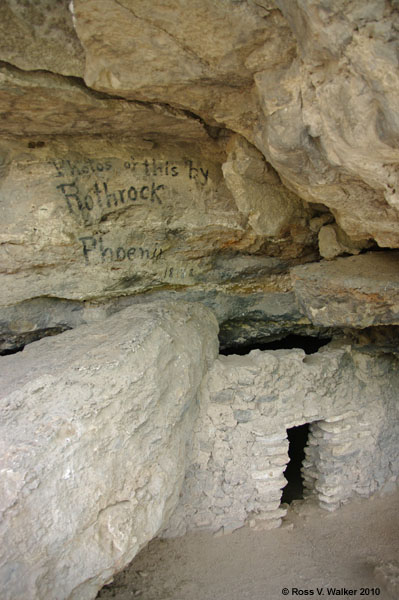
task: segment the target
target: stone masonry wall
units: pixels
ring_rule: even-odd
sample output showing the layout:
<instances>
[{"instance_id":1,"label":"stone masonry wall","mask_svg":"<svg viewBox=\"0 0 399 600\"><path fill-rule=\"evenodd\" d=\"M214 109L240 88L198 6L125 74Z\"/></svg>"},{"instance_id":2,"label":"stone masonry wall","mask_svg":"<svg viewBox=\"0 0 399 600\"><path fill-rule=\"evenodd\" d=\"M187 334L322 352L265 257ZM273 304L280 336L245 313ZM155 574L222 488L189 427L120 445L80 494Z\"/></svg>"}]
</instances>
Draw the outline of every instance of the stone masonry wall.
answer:
<instances>
[{"instance_id":1,"label":"stone masonry wall","mask_svg":"<svg viewBox=\"0 0 399 600\"><path fill-rule=\"evenodd\" d=\"M367 496L380 489L394 486L399 472L397 445L394 440L399 435L398 416L398 378L397 359L389 355L378 355L373 351L354 350L350 346L330 344L314 355L306 356L302 350L254 351L245 356L220 356L211 369L202 392L201 412L196 427L191 465L188 470L179 504L163 536L182 535L187 530L201 529L231 531L247 523L258 529L278 527L286 510L280 506L282 490L286 483L283 473L289 460L287 429L305 423L311 423L303 470L306 496L316 496L323 509L334 510L354 495Z\"/></svg>"},{"instance_id":2,"label":"stone masonry wall","mask_svg":"<svg viewBox=\"0 0 399 600\"><path fill-rule=\"evenodd\" d=\"M287 428L306 423L312 424L303 467L307 496L315 496L322 507L333 510L354 495L367 496L376 491L393 489L399 473L397 440L399 436L399 372L395 355L335 342L309 357L300 349L263 352L256 350L245 356L217 356L217 322L212 313L199 304L154 302L127 308L107 319L30 344L22 353L1 358L2 419L0 445L2 449L0 492L1 534L4 541L0 554L0 579L5 599L54 597L71 600L95 597L98 589L127 564L144 545L156 535L175 536L193 529L229 532L247 523L258 529L278 527L286 511L281 504L281 491L285 484L284 472L288 459Z\"/></svg>"}]
</instances>

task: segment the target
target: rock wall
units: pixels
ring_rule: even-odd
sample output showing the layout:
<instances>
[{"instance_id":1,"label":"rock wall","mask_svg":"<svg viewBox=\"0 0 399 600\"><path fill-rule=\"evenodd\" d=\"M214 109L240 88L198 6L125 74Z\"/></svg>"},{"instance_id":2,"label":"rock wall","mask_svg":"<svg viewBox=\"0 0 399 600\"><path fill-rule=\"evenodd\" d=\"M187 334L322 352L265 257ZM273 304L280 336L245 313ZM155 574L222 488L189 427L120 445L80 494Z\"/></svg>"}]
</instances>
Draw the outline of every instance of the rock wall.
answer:
<instances>
[{"instance_id":1,"label":"rock wall","mask_svg":"<svg viewBox=\"0 0 399 600\"><path fill-rule=\"evenodd\" d=\"M1 454L0 504L1 520L0 583L2 599L23 599L66 598L75 600L95 597L98 590L131 560L143 545L149 542L166 523L177 502L184 477L186 448L198 410L196 396L204 374L217 354L217 324L212 314L200 305L155 303L127 309L99 324L83 327L31 344L22 354L1 358Z\"/></svg>"},{"instance_id":2,"label":"rock wall","mask_svg":"<svg viewBox=\"0 0 399 600\"><path fill-rule=\"evenodd\" d=\"M381 489L394 489L399 475L398 424L398 359L390 355L379 354L375 349L362 350L346 345L332 344L311 355L305 355L302 350L253 351L245 356L219 356L207 376L201 400L200 416L196 424L193 451L180 502L163 535L173 537L195 529L230 532L248 523L256 529L267 529L279 526L287 508L281 506L282 489L287 482L283 474L289 461L287 429L310 422L310 432L302 468L306 496L314 496L323 508L334 510L353 496L367 497Z\"/></svg>"},{"instance_id":3,"label":"rock wall","mask_svg":"<svg viewBox=\"0 0 399 600\"><path fill-rule=\"evenodd\" d=\"M0 581L4 599L53 597L71 599L90 598L155 535L174 536L196 529L229 532L247 523L257 529L277 527L287 510L281 504L281 490L287 483L283 475L288 461L287 429L308 422L311 430L302 469L307 495L315 496L323 507L333 511L354 495L369 496L376 491L395 487L398 476L398 358L373 346L356 347L336 342L307 357L302 350L253 351L248 355L217 356L217 321L211 312L197 303L155 301L124 309L103 321L33 343L21 353L0 359L2 368L0 497L2 548L0 556Z\"/></svg>"},{"instance_id":4,"label":"rock wall","mask_svg":"<svg viewBox=\"0 0 399 600\"><path fill-rule=\"evenodd\" d=\"M148 4L140 0L64 0L54 4L6 0L1 7L0 80L0 209L2 214L0 237L0 324L3 349L12 349L41 336L84 323L108 308L108 298L132 297L149 292L196 294L210 304L215 297L236 301L240 308L259 304L256 294L267 297L256 321L274 321L273 305L291 303L285 328L311 325L308 309L296 311L289 271L295 265L381 247L398 248L398 208L396 200L396 86L397 8L394 2L374 0L365 6L362 2L267 1L183 2L176 0ZM221 325L234 319L236 339L246 337L245 326L238 331L237 315L219 310ZM50 297L59 301L47 323L43 323ZM83 310L92 302L102 307L84 319Z\"/></svg>"},{"instance_id":5,"label":"rock wall","mask_svg":"<svg viewBox=\"0 0 399 600\"><path fill-rule=\"evenodd\" d=\"M196 1L189 6L179 0L150 6L139 0L112 1L76 0L73 4L75 30L85 53L84 81L93 89L130 99L171 104L198 114L207 122L237 131L256 144L277 169L287 184L308 201L324 203L331 208L341 227L356 240L374 237L380 245L397 247L397 124L396 118L398 17L396 2L318 2L311 0L251 2L227 2L222 5Z\"/></svg>"},{"instance_id":6,"label":"rock wall","mask_svg":"<svg viewBox=\"0 0 399 600\"><path fill-rule=\"evenodd\" d=\"M284 512L279 505L287 454L286 427L311 422L304 476L308 492L327 508L335 508L354 494L366 495L390 485L397 476L397 398L399 198L397 117L399 16L398 0L223 0L156 0L150 3L139 0L3 0L0 11L0 354L23 353L0 358L7 383L2 386L4 465L1 482L6 508L3 580L9 597L89 597L162 528L167 536L200 527L230 530L249 520L255 527L277 526ZM299 351L251 354L247 357L219 357L210 371L198 407L195 395L216 352L217 326L221 348L273 341L292 333L347 341L308 358ZM181 501L168 526L185 474L185 457L189 464ZM143 424L130 433L131 419Z\"/></svg>"}]
</instances>

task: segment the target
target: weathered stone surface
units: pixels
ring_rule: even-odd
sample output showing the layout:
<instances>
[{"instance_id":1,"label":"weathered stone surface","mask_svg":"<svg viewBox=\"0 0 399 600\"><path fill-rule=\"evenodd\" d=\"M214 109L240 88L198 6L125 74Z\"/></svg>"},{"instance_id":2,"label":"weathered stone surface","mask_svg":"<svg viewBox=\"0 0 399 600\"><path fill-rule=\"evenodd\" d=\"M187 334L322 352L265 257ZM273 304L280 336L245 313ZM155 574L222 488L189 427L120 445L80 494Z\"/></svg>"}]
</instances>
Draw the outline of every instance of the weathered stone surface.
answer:
<instances>
[{"instance_id":1,"label":"weathered stone surface","mask_svg":"<svg viewBox=\"0 0 399 600\"><path fill-rule=\"evenodd\" d=\"M256 140L258 146L277 170L285 183L306 200L325 203L331 210L342 229L354 240L373 237L381 246L399 247L399 230L397 170L398 158L397 144L398 122L396 109L398 89L398 13L396 8L383 0L368 2L319 2L315 0L276 0L277 5L288 21L296 38L298 54L287 67L277 70L266 65L256 73L255 77L264 116L264 124L258 126Z\"/></svg>"},{"instance_id":2,"label":"weathered stone surface","mask_svg":"<svg viewBox=\"0 0 399 600\"><path fill-rule=\"evenodd\" d=\"M253 351L245 356L220 356L214 363L205 380L191 458L180 502L163 535L168 536L182 535L187 530L204 529L229 532L248 523L256 528L279 527L284 513L281 508L282 489L287 483L283 474L289 460L287 429L310 422L310 431L302 470L307 496L316 497L323 508L334 510L353 496L366 497L388 485L394 486L399 476L397 437L399 433L399 409L398 396L399 374L397 356L379 354L375 348L361 349L335 343L325 347L316 354L305 356L302 350Z\"/></svg>"},{"instance_id":3,"label":"weathered stone surface","mask_svg":"<svg viewBox=\"0 0 399 600\"><path fill-rule=\"evenodd\" d=\"M174 0L149 4L141 0L74 0L75 28L85 52L85 80L88 87L127 98L155 102L163 102L191 110L213 124L226 125L236 131L250 135L259 109L252 76L266 61L271 67L285 64L294 51L294 42L289 27L273 2L264 3L227 1L223 3L216 3L211 0L192 0L189 5L183 0Z\"/></svg>"},{"instance_id":4,"label":"weathered stone surface","mask_svg":"<svg viewBox=\"0 0 399 600\"><path fill-rule=\"evenodd\" d=\"M192 147L189 155L185 149L167 146L159 149L147 143L126 143L121 147L115 142L95 142L82 139L65 147L62 142L49 142L43 147L25 150L19 146L16 158L7 163L1 184L2 212L2 271L7 283L0 302L4 305L43 295L80 299L139 291L164 284L183 284L194 281L211 267L206 256L226 245L252 246L255 236L245 229L244 221L224 185L220 168Z\"/></svg>"},{"instance_id":5,"label":"weathered stone surface","mask_svg":"<svg viewBox=\"0 0 399 600\"><path fill-rule=\"evenodd\" d=\"M382 246L398 247L397 155L396 144L398 125L396 116L398 23L396 9L382 0L375 0L371 3L319 3L314 0L236 3L195 2L188 4L175 0L166 3L124 2L92 0L74 0L75 29L85 51L85 80L88 87L130 99L166 103L195 112L212 125L226 126L253 141L277 170L288 187L308 201L321 202L330 207L340 227L355 241L373 238Z\"/></svg>"},{"instance_id":6,"label":"weathered stone surface","mask_svg":"<svg viewBox=\"0 0 399 600\"><path fill-rule=\"evenodd\" d=\"M291 272L296 297L302 310L314 324L326 326L334 325L363 328L373 325L399 324L399 252L371 252L366 254L295 267Z\"/></svg>"},{"instance_id":7,"label":"weathered stone surface","mask_svg":"<svg viewBox=\"0 0 399 600\"><path fill-rule=\"evenodd\" d=\"M58 0L50 3L44 0L30 0L23 2L16 0L2 0L0 7L0 21L1 25L0 48L0 60L11 63L23 70L45 70L69 76L82 76L84 72L84 53L73 27L72 15L68 8L69 0Z\"/></svg>"},{"instance_id":8,"label":"weathered stone surface","mask_svg":"<svg viewBox=\"0 0 399 600\"><path fill-rule=\"evenodd\" d=\"M86 308L84 303L50 298L36 298L31 300L0 308L0 352L5 353L17 350L29 343L48 335L76 327L83 324L87 324L95 320L88 317ZM99 318L103 319L108 316L104 311Z\"/></svg>"},{"instance_id":9,"label":"weathered stone surface","mask_svg":"<svg viewBox=\"0 0 399 600\"><path fill-rule=\"evenodd\" d=\"M0 581L3 599L93 599L98 589L130 561L140 548L152 538L166 522L177 501L185 470L186 447L197 412L196 394L204 374L217 354L217 324L211 313L201 306L182 303L152 303L130 308L96 325L86 326L34 343L19 354L1 358L1 519Z\"/></svg>"},{"instance_id":10,"label":"weathered stone surface","mask_svg":"<svg viewBox=\"0 0 399 600\"><path fill-rule=\"evenodd\" d=\"M290 193L281 183L279 178L272 168L268 166L262 155L242 137L237 137L231 141L227 160L222 167L224 177L240 212L247 217L249 224L256 233L270 237L281 238L291 233L292 240L291 244L293 253L295 253L295 237L299 238L300 246L304 244L304 239L308 238L310 246L312 238L311 230L307 227L309 218L311 214L297 196Z\"/></svg>"},{"instance_id":11,"label":"weathered stone surface","mask_svg":"<svg viewBox=\"0 0 399 600\"><path fill-rule=\"evenodd\" d=\"M224 181L221 166L224 156L223 145L210 139L190 145L127 140L121 145L114 139L104 140L55 138L36 144L16 140L4 147L0 195L1 222L0 241L2 285L0 296L0 305L9 305L39 296L52 296L71 299L89 299L137 293L163 286L187 286L224 283L282 273L290 264L289 259L303 254L305 260L317 256L315 235L304 226L311 214L284 216L286 231L280 238L275 231L257 231L248 221L247 214L234 201ZM273 199L276 192L264 183L264 201L266 208L269 196ZM281 185L275 185L281 201L285 203ZM275 257L264 256L264 247ZM254 253L261 256L239 256Z\"/></svg>"},{"instance_id":12,"label":"weathered stone surface","mask_svg":"<svg viewBox=\"0 0 399 600\"><path fill-rule=\"evenodd\" d=\"M63 329L74 328L82 324L90 324L107 318L111 315L132 305L145 303L151 300L199 302L212 309L218 321L220 329L219 338L222 349L234 345L268 341L292 333L311 335L332 336L330 331L312 326L309 320L299 311L294 293L286 290L286 275L269 275L264 282L249 280L245 286L239 282L235 284L195 286L182 289L166 289L144 294L131 295L99 301L80 301L46 297L36 298L0 308L0 352L19 348L30 342Z\"/></svg>"},{"instance_id":13,"label":"weathered stone surface","mask_svg":"<svg viewBox=\"0 0 399 600\"><path fill-rule=\"evenodd\" d=\"M3 423L3 497L9 500L3 523L3 588L10 598L88 598L166 524L181 489L185 456L191 458L182 501L167 529L169 534L197 527L233 529L248 521L256 527L278 526L284 511L279 507L287 457L286 427L312 421L304 469L305 488L329 511L355 494L364 495L394 485L397 477L397 363L389 354L397 350L397 332L374 328L399 323L398 255L381 252L298 267L299 263L357 253L374 246L399 248L398 1L214 0L60 0L56 2L4 0L0 12L0 349L13 350L39 337L84 324L89 326L31 345L21 355L0 359L17 389L10 393ZM285 333L331 334L334 328L347 328L365 345L362 352L336 347L308 358L298 351L217 359L205 389L191 455L187 446L196 413L196 394L203 374L216 351L216 324L204 308L157 304L146 308L147 295L154 300L188 299L214 309L223 346L282 337ZM366 352L374 339L386 357ZM359 335L353 327L373 327Z\"/></svg>"},{"instance_id":14,"label":"weathered stone surface","mask_svg":"<svg viewBox=\"0 0 399 600\"><path fill-rule=\"evenodd\" d=\"M56 74L40 72L24 72L4 63L0 68L0 133L6 136L39 136L39 139L29 140L34 148L44 144L42 136L58 134L91 135L119 135L124 134L127 140L146 138L150 144L166 134L177 141L196 140L205 142L208 136L202 123L179 110L163 105L131 102L118 98L111 98L88 89L80 80L62 77ZM3 150L12 147L12 140L3 143ZM124 143L124 139L118 136L118 144Z\"/></svg>"},{"instance_id":15,"label":"weathered stone surface","mask_svg":"<svg viewBox=\"0 0 399 600\"><path fill-rule=\"evenodd\" d=\"M327 259L331 259L343 254L350 254L357 255L364 249L370 246L370 242L366 240L356 242L351 240L337 224L329 224L324 226L320 229L318 237L319 241L319 250L322 257Z\"/></svg>"},{"instance_id":16,"label":"weathered stone surface","mask_svg":"<svg viewBox=\"0 0 399 600\"><path fill-rule=\"evenodd\" d=\"M3 6L1 58L25 70L47 69L62 74L81 74L84 59L84 76L87 87L114 96L112 100L93 94L79 81L58 77L50 73L12 73L4 67L0 109L6 114L0 125L5 132L38 134L83 131L135 131L137 136L144 129L140 119L151 119L152 109L126 100L158 105L151 132L170 124L173 132L173 111L194 113L211 125L241 133L258 148L277 171L286 186L307 201L328 205L338 224L354 243L374 239L381 247L399 247L399 209L397 171L398 158L397 145L399 127L396 108L399 85L397 72L398 14L395 6L385 1L320 3L315 0L281 0L213 3L196 0L188 4L180 0L147 3L141 0L75 0L71 5L73 20L64 1L44 11L41 3L19 3L9 0ZM230 160L226 172L254 226L263 230L269 224L261 209L257 182L242 181ZM179 114L175 126L179 133L191 120ZM252 202L243 199L244 188L253 196ZM288 213L286 205L280 218Z\"/></svg>"},{"instance_id":17,"label":"weathered stone surface","mask_svg":"<svg viewBox=\"0 0 399 600\"><path fill-rule=\"evenodd\" d=\"M394 560L382 562L374 566L374 574L378 582L383 585L385 589L391 596L393 598L397 597L399 593L399 565L397 561L393 559Z\"/></svg>"}]
</instances>

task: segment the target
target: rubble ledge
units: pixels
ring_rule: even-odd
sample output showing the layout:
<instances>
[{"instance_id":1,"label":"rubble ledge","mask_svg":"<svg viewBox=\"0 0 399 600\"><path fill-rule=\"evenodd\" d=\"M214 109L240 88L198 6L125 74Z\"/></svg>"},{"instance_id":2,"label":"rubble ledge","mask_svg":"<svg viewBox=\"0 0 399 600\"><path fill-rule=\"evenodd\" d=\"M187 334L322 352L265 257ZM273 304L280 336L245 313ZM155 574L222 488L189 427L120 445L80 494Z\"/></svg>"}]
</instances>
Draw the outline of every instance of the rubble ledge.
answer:
<instances>
[{"instance_id":1,"label":"rubble ledge","mask_svg":"<svg viewBox=\"0 0 399 600\"><path fill-rule=\"evenodd\" d=\"M301 309L314 325L362 328L374 325L390 325L399 324L399 251L381 251L354 256L338 258L332 261L323 261L294 267L291 271L291 276L297 301Z\"/></svg>"}]
</instances>

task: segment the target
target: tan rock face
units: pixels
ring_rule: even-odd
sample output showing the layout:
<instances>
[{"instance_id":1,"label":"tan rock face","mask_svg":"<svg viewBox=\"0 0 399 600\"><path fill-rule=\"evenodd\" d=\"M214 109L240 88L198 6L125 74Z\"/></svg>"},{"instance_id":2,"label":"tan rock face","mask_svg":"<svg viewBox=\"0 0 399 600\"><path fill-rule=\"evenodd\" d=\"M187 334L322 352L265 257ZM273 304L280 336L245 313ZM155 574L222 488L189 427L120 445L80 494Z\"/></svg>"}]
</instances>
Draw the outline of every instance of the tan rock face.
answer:
<instances>
[{"instance_id":1,"label":"tan rock face","mask_svg":"<svg viewBox=\"0 0 399 600\"><path fill-rule=\"evenodd\" d=\"M331 208L339 224L352 239L373 238L382 246L398 247L399 241L398 235L397 166L398 161L397 138L398 127L396 109L398 84L397 73L398 13L383 1L348 3L344 2L322 3L309 0L302 2L281 0L277 2L295 34L298 45L298 57L286 68L279 71L268 69L258 72L255 77L265 119L257 134L257 144L278 171L287 185L308 200L322 202Z\"/></svg>"},{"instance_id":2,"label":"tan rock face","mask_svg":"<svg viewBox=\"0 0 399 600\"><path fill-rule=\"evenodd\" d=\"M322 202L332 210L340 227L355 241L373 238L382 246L398 247L398 186L396 167L398 162L396 100L399 83L397 79L397 12L383 0L368 2L321 4L315 0L254 3L181 2L177 0L149 4L138 0L121 2L92 0L74 0L75 27L86 56L85 81L91 88L131 99L167 103L195 112L211 123L229 127L253 141L277 170L286 185L308 201Z\"/></svg>"},{"instance_id":3,"label":"tan rock face","mask_svg":"<svg viewBox=\"0 0 399 600\"><path fill-rule=\"evenodd\" d=\"M1 357L1 432L0 531L3 542L0 549L0 579L4 600L54 598L74 600L95 598L99 588L130 562L136 553L164 526L177 503L184 476L186 448L197 412L196 393L217 352L217 324L212 314L204 306L181 303L153 303L129 309L91 326L85 326L51 339L41 340L17 356Z\"/></svg>"},{"instance_id":4,"label":"tan rock face","mask_svg":"<svg viewBox=\"0 0 399 600\"><path fill-rule=\"evenodd\" d=\"M150 3L140 0L125 0L118 2L111 0L74 0L74 10L76 31L85 50L86 62L84 79L89 87L126 98L157 102L164 102L190 110L200 115L212 124L221 124L251 136L258 111L258 101L254 89L253 74L265 60L271 65L283 65L294 48L294 41L283 17L275 8L274 3L236 2L232 0L220 3L209 0L193 0L188 4L183 0L171 0L167 2Z\"/></svg>"},{"instance_id":5,"label":"tan rock face","mask_svg":"<svg viewBox=\"0 0 399 600\"><path fill-rule=\"evenodd\" d=\"M345 329L382 326L380 334L363 334L380 345L385 325L399 325L399 272L396 252L362 252L376 247L399 248L399 166L398 68L399 14L396 0L222 0L56 0L3 0L0 9L0 348L7 355L30 342L87 323L85 328L39 342L17 356L1 358L8 371L3 404L4 476L0 493L5 515L0 578L8 598L89 598L165 525L178 498L197 408L195 394L217 348L217 323L200 302L213 309L219 324L222 347L280 338L288 333L332 335ZM223 414L228 417L235 438L252 416L244 405L221 414L220 442L227 443ZM270 427L270 412L255 409L254 418ZM316 364L295 352L302 370ZM318 419L326 415L303 411L296 416ZM387 352L396 347L396 330L392 330ZM290 398L297 382L285 385ZM198 304L188 308L181 300L190 300ZM280 422L285 431L292 417ZM154 304L142 307L150 295Z\"/></svg>"},{"instance_id":6,"label":"tan rock face","mask_svg":"<svg viewBox=\"0 0 399 600\"><path fill-rule=\"evenodd\" d=\"M208 268L202 256L212 252L214 246L221 248L228 243L238 243L245 235L243 220L225 190L220 170L197 151L190 148L187 153L172 147L153 149L151 143L125 143L122 149L115 143L81 142L66 145L50 143L32 150L18 146L16 158L8 163L1 191L3 202L2 267L10 283L3 305L33 296L53 294L63 297L80 298L144 289L162 284L191 282ZM191 261L189 269L185 259L185 254ZM224 236L220 236L220 228L224 228Z\"/></svg>"},{"instance_id":7,"label":"tan rock face","mask_svg":"<svg viewBox=\"0 0 399 600\"><path fill-rule=\"evenodd\" d=\"M343 254L352 254L356 255L360 253L362 249L365 249L371 245L369 241L366 240L352 241L337 224L329 224L322 227L319 231L319 250L322 257L327 259L331 259Z\"/></svg>"},{"instance_id":8,"label":"tan rock face","mask_svg":"<svg viewBox=\"0 0 399 600\"><path fill-rule=\"evenodd\" d=\"M375 239L380 246L398 247L398 121L396 113L398 85L397 70L398 12L386 1L319 3L314 0L263 2L183 2L179 0L151 3L138 0L76 0L68 6L66 0L44 10L40 3L23 4L8 0L3 7L1 58L25 70L49 70L66 75L83 75L87 87L113 95L114 99L93 95L79 83L48 77L3 71L0 104L5 114L1 127L13 133L39 133L143 131L143 120L153 120L153 126L145 130L155 132L170 124L171 132L183 123L172 125L164 108L154 110L131 100L165 104L195 113L210 125L231 128L253 141L278 172L284 184L308 201L328 205L341 229L354 241ZM251 212L250 219L263 231L265 219L260 205ZM252 185L253 198L260 196Z\"/></svg>"},{"instance_id":9,"label":"tan rock face","mask_svg":"<svg viewBox=\"0 0 399 600\"><path fill-rule=\"evenodd\" d=\"M0 11L1 33L0 40L0 60L8 62L23 70L41 70L50 71L64 75L82 76L84 71L84 53L73 27L72 15L68 9L68 1L60 0L49 2L42 0L29 0L23 3L16 0L5 0L1 2Z\"/></svg>"},{"instance_id":10,"label":"tan rock face","mask_svg":"<svg viewBox=\"0 0 399 600\"><path fill-rule=\"evenodd\" d=\"M268 244L272 253L294 258L315 242L314 236L306 227L309 211L304 210L300 200L285 191L275 174L272 185L264 178L255 183L258 196L254 199L249 178L243 177L242 197L248 196L248 203L235 202L224 180L221 165L225 152L222 144L212 141L203 132L204 143L176 144L126 140L120 145L115 140L69 139L10 142L4 146L0 193L2 212L1 237L1 269L6 285L2 287L0 304L7 305L38 296L54 296L73 299L97 298L132 293L162 286L190 286L207 282L220 282L238 275L226 264L214 269L217 256L231 257L236 253L258 253ZM255 160L248 155L256 169L258 161L268 169L260 154ZM276 207L277 202L288 207L280 214ZM259 226L260 212L266 225ZM259 261L259 275L265 266Z\"/></svg>"},{"instance_id":11,"label":"tan rock face","mask_svg":"<svg viewBox=\"0 0 399 600\"><path fill-rule=\"evenodd\" d=\"M281 183L279 178L272 168L268 167L262 155L242 138L238 137L230 143L231 149L227 160L222 167L226 184L233 196L238 209L248 218L248 222L256 233L270 237L276 237L284 235L290 226L302 226L306 231L307 222L306 217L312 214L305 209L298 197L290 193Z\"/></svg>"},{"instance_id":12,"label":"tan rock face","mask_svg":"<svg viewBox=\"0 0 399 600\"><path fill-rule=\"evenodd\" d=\"M326 326L335 325L363 328L375 325L399 324L399 253L371 252L362 255L336 259L330 262L324 261L317 263L295 267L291 272L296 296L300 307L313 323Z\"/></svg>"},{"instance_id":13,"label":"tan rock face","mask_svg":"<svg viewBox=\"0 0 399 600\"><path fill-rule=\"evenodd\" d=\"M290 293L289 285L272 280L263 270L270 257L297 260L318 260L317 247L326 258L367 249L375 239L380 246L398 247L399 237L396 174L397 154L396 78L397 11L383 1L326 4L313 1L209 2L171 0L147 4L140 0L78 0L45 5L8 0L2 5L0 87L2 257L0 268L4 278L1 303L7 305L41 295L83 300L165 288L182 289L238 283L240 275L263 290ZM244 262L254 254L261 262Z\"/></svg>"},{"instance_id":14,"label":"tan rock face","mask_svg":"<svg viewBox=\"0 0 399 600\"><path fill-rule=\"evenodd\" d=\"M146 139L158 139L166 134L179 141L190 140L206 140L208 137L200 121L189 117L183 112L166 106L150 105L110 98L87 89L82 82L48 73L36 73L25 72L3 64L0 68L0 108L2 117L0 121L0 132L6 136L71 134L78 135L118 135L122 133L129 137L140 137L145 135Z\"/></svg>"}]
</instances>

